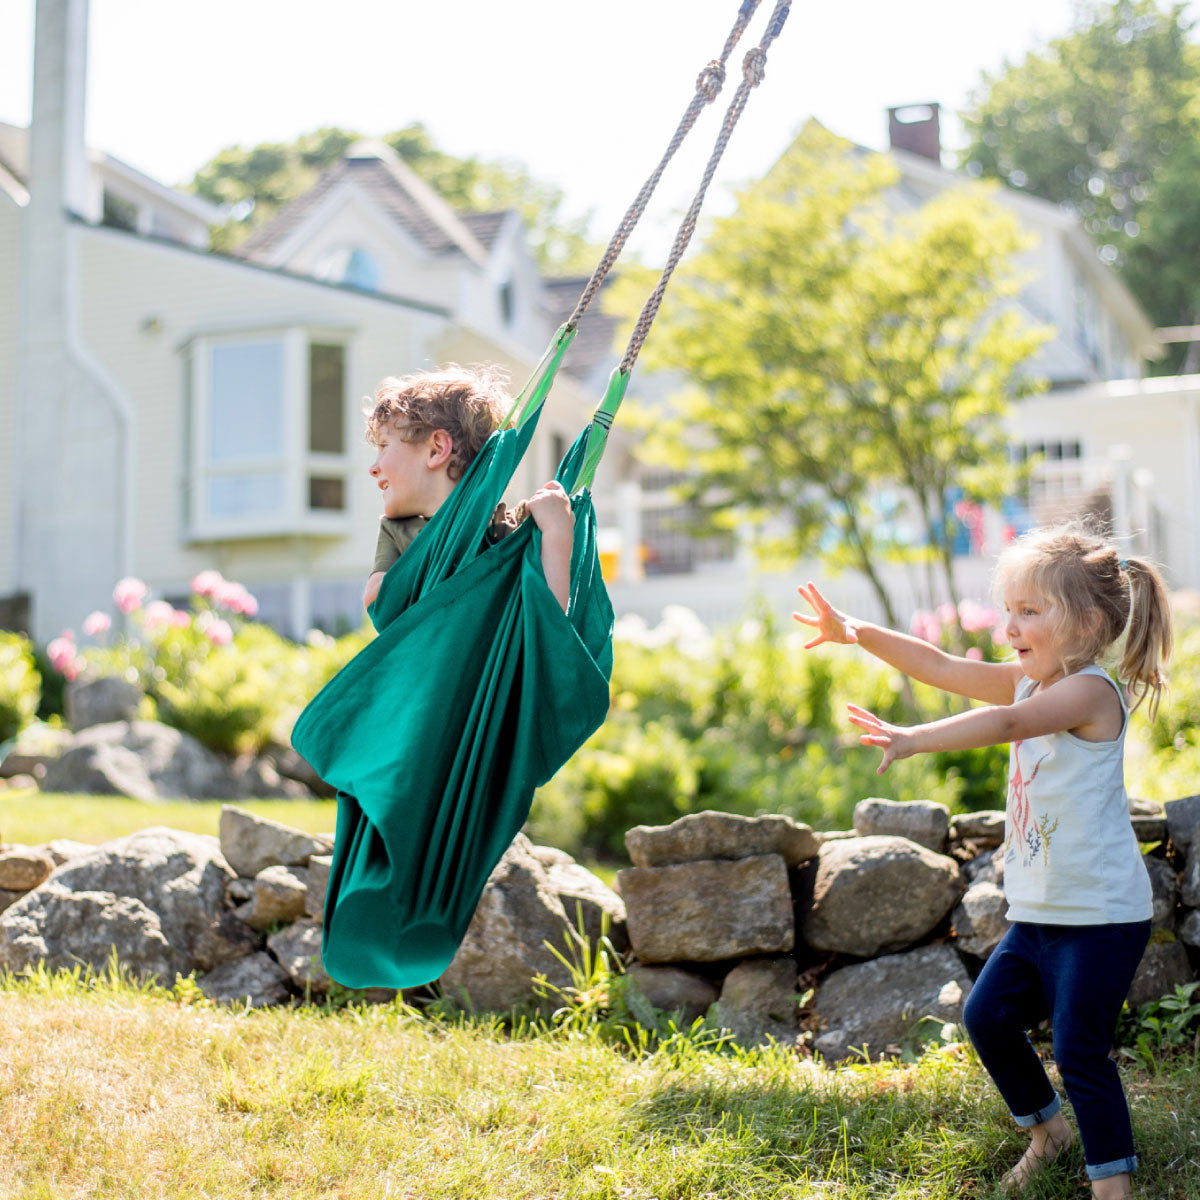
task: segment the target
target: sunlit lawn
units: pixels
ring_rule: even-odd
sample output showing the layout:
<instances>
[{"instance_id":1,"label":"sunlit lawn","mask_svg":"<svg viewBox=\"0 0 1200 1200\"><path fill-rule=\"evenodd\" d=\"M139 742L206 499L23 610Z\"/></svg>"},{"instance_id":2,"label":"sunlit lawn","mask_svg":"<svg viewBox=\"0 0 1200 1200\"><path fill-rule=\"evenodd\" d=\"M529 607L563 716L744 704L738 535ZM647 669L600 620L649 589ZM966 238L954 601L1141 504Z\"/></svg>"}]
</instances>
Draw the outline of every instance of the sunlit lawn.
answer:
<instances>
[{"instance_id":1,"label":"sunlit lawn","mask_svg":"<svg viewBox=\"0 0 1200 1200\"><path fill-rule=\"evenodd\" d=\"M165 825L179 830L217 835L222 801L173 800L150 803L122 797L45 793L28 790L0 792L0 839L10 843L35 844L62 837L97 844L154 825ZM335 827L336 807L335 800L248 800L230 801L257 814L312 833L332 833Z\"/></svg>"}]
</instances>

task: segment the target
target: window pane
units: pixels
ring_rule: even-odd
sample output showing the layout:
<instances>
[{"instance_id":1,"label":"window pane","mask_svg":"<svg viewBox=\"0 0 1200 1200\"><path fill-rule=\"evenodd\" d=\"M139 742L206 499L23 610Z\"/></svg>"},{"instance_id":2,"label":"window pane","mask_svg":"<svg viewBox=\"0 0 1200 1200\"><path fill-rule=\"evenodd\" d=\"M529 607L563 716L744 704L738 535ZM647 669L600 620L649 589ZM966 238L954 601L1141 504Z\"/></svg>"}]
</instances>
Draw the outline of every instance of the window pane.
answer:
<instances>
[{"instance_id":1,"label":"window pane","mask_svg":"<svg viewBox=\"0 0 1200 1200\"><path fill-rule=\"evenodd\" d=\"M344 480L339 477L329 477L309 476L309 508L315 510L328 510L343 511L345 507L345 491Z\"/></svg>"},{"instance_id":2,"label":"window pane","mask_svg":"<svg viewBox=\"0 0 1200 1200\"><path fill-rule=\"evenodd\" d=\"M281 514L284 507L284 476L282 472L259 472L209 477L207 490L208 516L213 519L236 518Z\"/></svg>"},{"instance_id":3,"label":"window pane","mask_svg":"<svg viewBox=\"0 0 1200 1200\"><path fill-rule=\"evenodd\" d=\"M309 452L342 454L345 450L345 426L344 385L345 351L342 345L311 344L309 356Z\"/></svg>"},{"instance_id":4,"label":"window pane","mask_svg":"<svg viewBox=\"0 0 1200 1200\"><path fill-rule=\"evenodd\" d=\"M283 373L283 344L277 341L215 345L212 350L209 458L213 463L282 456L284 432Z\"/></svg>"}]
</instances>

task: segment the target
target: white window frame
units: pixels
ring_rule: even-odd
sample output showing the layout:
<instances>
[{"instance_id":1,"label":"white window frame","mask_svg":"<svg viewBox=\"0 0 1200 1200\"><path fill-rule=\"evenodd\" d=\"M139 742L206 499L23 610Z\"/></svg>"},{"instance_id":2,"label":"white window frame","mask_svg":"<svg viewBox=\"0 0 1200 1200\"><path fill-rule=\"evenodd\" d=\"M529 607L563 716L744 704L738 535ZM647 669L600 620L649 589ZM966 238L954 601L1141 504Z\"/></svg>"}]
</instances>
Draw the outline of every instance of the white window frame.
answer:
<instances>
[{"instance_id":1,"label":"white window frame","mask_svg":"<svg viewBox=\"0 0 1200 1200\"><path fill-rule=\"evenodd\" d=\"M309 534L342 535L349 531L351 505L348 402L351 346L347 330L302 326L285 326L206 334L193 338L186 346L190 388L189 443L187 458L188 513L184 540L202 541ZM274 341L282 346L282 439L278 456L255 456L214 464L211 460L209 435L213 353L216 348ZM343 400L343 450L341 454L309 452L309 348L312 343L342 345L345 355L345 382ZM278 511L238 517L215 516L208 511L208 485L213 476L242 474L254 470L279 470L283 476L283 499ZM309 508L309 474L340 476L345 482L345 507L340 510L313 510Z\"/></svg>"}]
</instances>

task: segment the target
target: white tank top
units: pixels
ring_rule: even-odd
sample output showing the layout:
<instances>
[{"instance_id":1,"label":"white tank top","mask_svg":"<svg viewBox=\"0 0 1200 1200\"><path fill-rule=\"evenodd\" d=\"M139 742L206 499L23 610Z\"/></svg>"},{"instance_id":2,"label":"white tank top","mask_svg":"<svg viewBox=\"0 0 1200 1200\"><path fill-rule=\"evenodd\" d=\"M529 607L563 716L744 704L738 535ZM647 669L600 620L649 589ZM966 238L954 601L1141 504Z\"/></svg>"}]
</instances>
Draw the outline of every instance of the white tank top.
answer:
<instances>
[{"instance_id":1,"label":"white tank top","mask_svg":"<svg viewBox=\"0 0 1200 1200\"><path fill-rule=\"evenodd\" d=\"M1043 924L1084 925L1136 922L1152 917L1152 887L1130 821L1123 769L1123 745L1129 717L1120 690L1104 670L1093 664L1077 673L1098 675L1115 687L1122 710L1122 730L1114 741L1090 742L1066 732L1028 738L1011 744L1006 819L1004 888L1009 907L1008 920ZM1036 683L1025 677L1017 685L1014 702L1027 699Z\"/></svg>"}]
</instances>

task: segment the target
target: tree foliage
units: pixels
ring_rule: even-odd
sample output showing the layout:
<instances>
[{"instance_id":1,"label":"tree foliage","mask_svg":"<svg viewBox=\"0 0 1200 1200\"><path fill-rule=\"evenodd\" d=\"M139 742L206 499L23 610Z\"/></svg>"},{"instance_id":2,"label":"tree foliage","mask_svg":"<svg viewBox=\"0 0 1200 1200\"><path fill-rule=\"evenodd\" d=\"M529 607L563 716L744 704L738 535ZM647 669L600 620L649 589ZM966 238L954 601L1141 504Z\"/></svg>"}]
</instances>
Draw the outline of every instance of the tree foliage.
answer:
<instances>
[{"instance_id":1,"label":"tree foliage","mask_svg":"<svg viewBox=\"0 0 1200 1200\"><path fill-rule=\"evenodd\" d=\"M383 140L455 209L484 211L517 208L529 229L532 246L542 265L567 272L591 267L594 253L585 236L588 216L571 218L562 213L564 195L559 187L533 178L524 166L516 162L449 155L436 147L424 125L415 123L389 134ZM249 148L227 147L196 172L190 189L211 202L231 206L230 219L214 233L214 249L231 250L283 205L311 188L323 171L334 165L361 134L330 126L304 135L290 143L265 143Z\"/></svg>"},{"instance_id":2,"label":"tree foliage","mask_svg":"<svg viewBox=\"0 0 1200 1200\"><path fill-rule=\"evenodd\" d=\"M1183 240L1189 256L1181 255L1177 236L1200 227L1200 194L1179 184L1193 174L1200 151L1200 48L1188 39L1193 27L1183 2L1161 7L1153 0L1094 0L1082 9L1072 31L993 76L985 76L962 117L971 140L961 159L967 170L1071 207L1097 244L1103 261L1119 265L1151 319L1162 325L1200 321L1200 258L1195 257L1195 236Z\"/></svg>"},{"instance_id":3,"label":"tree foliage","mask_svg":"<svg viewBox=\"0 0 1200 1200\"><path fill-rule=\"evenodd\" d=\"M705 248L682 270L645 356L646 366L679 370L690 383L669 420L655 416L644 453L687 474L684 496L710 527L726 527L748 516L777 533L775 544L793 554L817 551L829 562L865 572L892 621L896 617L877 566L884 557L924 560L942 573L951 595L955 499L998 502L1014 484L1002 424L1010 401L1034 386L1019 371L1047 334L1027 328L1007 301L1019 289L1011 258L1025 243L1014 218L974 183L943 194L913 213L894 215L885 200L897 173L885 157L860 152L811 121L768 176L741 196L737 212L717 222Z\"/></svg>"}]
</instances>

